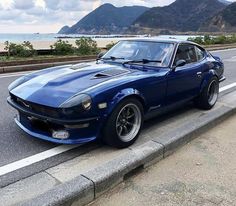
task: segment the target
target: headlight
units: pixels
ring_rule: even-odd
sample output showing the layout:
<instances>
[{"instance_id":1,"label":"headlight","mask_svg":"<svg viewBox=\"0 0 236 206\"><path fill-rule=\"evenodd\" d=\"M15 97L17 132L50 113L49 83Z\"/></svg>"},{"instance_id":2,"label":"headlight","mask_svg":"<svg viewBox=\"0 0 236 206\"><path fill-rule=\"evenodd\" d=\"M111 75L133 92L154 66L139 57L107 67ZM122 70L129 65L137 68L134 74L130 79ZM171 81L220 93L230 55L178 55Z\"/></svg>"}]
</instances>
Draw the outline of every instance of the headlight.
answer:
<instances>
[{"instance_id":1,"label":"headlight","mask_svg":"<svg viewBox=\"0 0 236 206\"><path fill-rule=\"evenodd\" d=\"M69 108L77 106L82 105L82 106L85 110L89 110L91 108L92 104L92 100L90 96L86 94L80 94L78 95L73 97L68 100L61 105L60 104L60 108Z\"/></svg>"},{"instance_id":2,"label":"headlight","mask_svg":"<svg viewBox=\"0 0 236 206\"><path fill-rule=\"evenodd\" d=\"M28 80L24 77L20 77L22 78L19 78L13 82L8 86L8 90L11 91L17 87L18 86L22 84Z\"/></svg>"}]
</instances>

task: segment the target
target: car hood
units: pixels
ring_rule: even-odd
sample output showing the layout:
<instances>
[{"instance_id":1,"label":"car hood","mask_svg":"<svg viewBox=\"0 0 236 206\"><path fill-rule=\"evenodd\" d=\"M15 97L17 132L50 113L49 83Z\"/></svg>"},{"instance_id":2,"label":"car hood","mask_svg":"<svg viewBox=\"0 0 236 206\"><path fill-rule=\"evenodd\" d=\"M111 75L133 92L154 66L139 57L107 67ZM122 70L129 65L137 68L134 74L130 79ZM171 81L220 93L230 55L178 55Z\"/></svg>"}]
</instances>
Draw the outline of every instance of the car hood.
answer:
<instances>
[{"instance_id":1,"label":"car hood","mask_svg":"<svg viewBox=\"0 0 236 206\"><path fill-rule=\"evenodd\" d=\"M58 107L64 102L75 95L79 93L83 93L83 89L84 90L104 82L121 76L126 75L135 71L130 70L125 68L120 65L101 64L91 63L82 63L84 64L71 65L69 66L43 70L38 72L33 73L25 77L25 81L9 92L14 95L24 100L35 103L52 107Z\"/></svg>"}]
</instances>

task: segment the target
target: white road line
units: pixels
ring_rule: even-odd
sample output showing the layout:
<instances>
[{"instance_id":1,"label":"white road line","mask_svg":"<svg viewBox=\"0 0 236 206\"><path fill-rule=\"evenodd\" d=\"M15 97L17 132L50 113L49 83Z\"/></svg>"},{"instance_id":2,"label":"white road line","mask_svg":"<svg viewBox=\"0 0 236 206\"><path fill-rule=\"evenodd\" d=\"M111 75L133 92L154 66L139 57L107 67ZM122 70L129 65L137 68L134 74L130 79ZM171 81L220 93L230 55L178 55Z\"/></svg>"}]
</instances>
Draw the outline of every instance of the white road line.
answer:
<instances>
[{"instance_id":1,"label":"white road line","mask_svg":"<svg viewBox=\"0 0 236 206\"><path fill-rule=\"evenodd\" d=\"M25 72L19 72L15 73L3 74L0 75L0 80L1 78L5 78L14 77L21 76L31 73L32 71L31 72L29 71Z\"/></svg>"},{"instance_id":2,"label":"white road line","mask_svg":"<svg viewBox=\"0 0 236 206\"><path fill-rule=\"evenodd\" d=\"M51 149L37 154L15 162L9 164L4 166L0 167L0 176L4 175L17 170L33 164L49 158L57 155L68 151L73 149L79 147L79 145L62 145Z\"/></svg>"},{"instance_id":3,"label":"white road line","mask_svg":"<svg viewBox=\"0 0 236 206\"><path fill-rule=\"evenodd\" d=\"M234 87L236 87L236 83L233 83L226 86L222 87L221 87L219 91L221 92L225 91Z\"/></svg>"},{"instance_id":4,"label":"white road line","mask_svg":"<svg viewBox=\"0 0 236 206\"><path fill-rule=\"evenodd\" d=\"M228 48L230 49L226 49L218 50L210 51L210 53L215 53L220 52L231 51L236 50L236 48ZM206 50L207 50L207 49L206 48Z\"/></svg>"},{"instance_id":5,"label":"white road line","mask_svg":"<svg viewBox=\"0 0 236 206\"><path fill-rule=\"evenodd\" d=\"M0 176L5 175L9 173L33 164L49 158L63 153L71 150L80 146L81 145L62 145L57 147L56 147L43 152L37 154L20 160L9 164L4 166L0 167ZM232 84L220 88L220 92L221 92L225 91L234 87L236 87L236 83L232 83Z\"/></svg>"}]
</instances>

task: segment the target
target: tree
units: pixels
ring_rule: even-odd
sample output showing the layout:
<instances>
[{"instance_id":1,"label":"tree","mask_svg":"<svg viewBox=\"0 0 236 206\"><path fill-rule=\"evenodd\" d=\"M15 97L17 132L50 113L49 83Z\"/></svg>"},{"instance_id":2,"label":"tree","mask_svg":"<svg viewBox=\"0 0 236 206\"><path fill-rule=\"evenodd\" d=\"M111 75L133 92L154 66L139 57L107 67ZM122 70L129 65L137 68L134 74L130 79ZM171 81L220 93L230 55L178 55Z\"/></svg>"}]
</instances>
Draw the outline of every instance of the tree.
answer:
<instances>
[{"instance_id":1,"label":"tree","mask_svg":"<svg viewBox=\"0 0 236 206\"><path fill-rule=\"evenodd\" d=\"M36 50L34 49L32 44L28 41L25 41L21 44L11 43L7 41L3 44L5 44L5 48L4 49L8 52L8 56L12 56L25 57L31 57L37 54Z\"/></svg>"},{"instance_id":2,"label":"tree","mask_svg":"<svg viewBox=\"0 0 236 206\"><path fill-rule=\"evenodd\" d=\"M58 41L54 43L54 44L50 46L53 51L54 49L54 53L57 55L69 55L74 54L76 49L75 48L71 43L70 45L68 41L66 41L58 40Z\"/></svg>"},{"instance_id":3,"label":"tree","mask_svg":"<svg viewBox=\"0 0 236 206\"><path fill-rule=\"evenodd\" d=\"M77 53L80 55L94 55L99 53L100 51L97 46L97 45L96 41L95 41L90 38L87 38L83 37L78 40L77 39L75 43L77 47Z\"/></svg>"}]
</instances>

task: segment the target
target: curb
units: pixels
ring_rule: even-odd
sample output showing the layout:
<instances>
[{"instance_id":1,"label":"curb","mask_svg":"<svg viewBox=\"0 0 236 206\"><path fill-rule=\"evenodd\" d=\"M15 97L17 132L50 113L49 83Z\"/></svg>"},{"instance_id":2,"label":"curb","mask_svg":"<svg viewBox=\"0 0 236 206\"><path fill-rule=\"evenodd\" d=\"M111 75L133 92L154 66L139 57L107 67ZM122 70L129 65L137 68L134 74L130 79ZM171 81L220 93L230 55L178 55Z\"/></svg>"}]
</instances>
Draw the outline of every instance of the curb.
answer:
<instances>
[{"instance_id":1,"label":"curb","mask_svg":"<svg viewBox=\"0 0 236 206\"><path fill-rule=\"evenodd\" d=\"M61 62L78 61L93 59L95 59L98 57L94 55L92 56L88 55L86 56L63 56L59 57L55 56L54 58L52 57L48 58L48 57L43 58L43 57L40 59L22 60L6 61L0 62L0 67L18 66L23 65L28 65L41 64L48 63Z\"/></svg>"},{"instance_id":2,"label":"curb","mask_svg":"<svg viewBox=\"0 0 236 206\"><path fill-rule=\"evenodd\" d=\"M46 63L38 64L22 65L14 66L0 67L0 74L3 73L19 72L24 71L30 71L39 70L51 67L64 65L68 65L80 63L95 61L95 59L89 59L87 60L82 60L72 61L62 62Z\"/></svg>"},{"instance_id":3,"label":"curb","mask_svg":"<svg viewBox=\"0 0 236 206\"><path fill-rule=\"evenodd\" d=\"M137 147L129 148L131 149L115 159L100 166L95 169L91 170L80 175L74 179L58 186L37 197L17 205L26 206L34 206L79 205L83 205L88 204L107 191L120 183L139 169L145 168L152 165L157 162L175 152L178 148L186 144L207 130L213 127L218 123L222 121L236 113L236 106L221 105L222 106L212 111L205 113L198 118L198 121L192 120L185 124L164 135L155 138L154 136L152 140Z\"/></svg>"}]
</instances>

